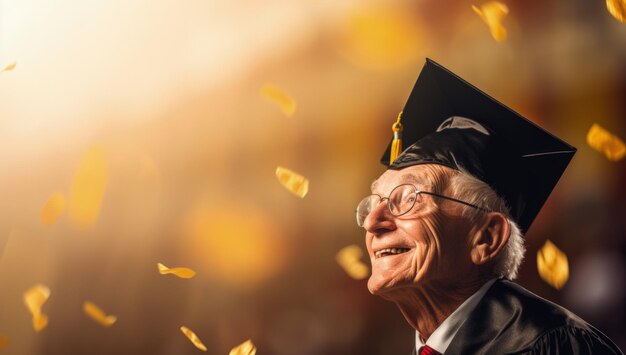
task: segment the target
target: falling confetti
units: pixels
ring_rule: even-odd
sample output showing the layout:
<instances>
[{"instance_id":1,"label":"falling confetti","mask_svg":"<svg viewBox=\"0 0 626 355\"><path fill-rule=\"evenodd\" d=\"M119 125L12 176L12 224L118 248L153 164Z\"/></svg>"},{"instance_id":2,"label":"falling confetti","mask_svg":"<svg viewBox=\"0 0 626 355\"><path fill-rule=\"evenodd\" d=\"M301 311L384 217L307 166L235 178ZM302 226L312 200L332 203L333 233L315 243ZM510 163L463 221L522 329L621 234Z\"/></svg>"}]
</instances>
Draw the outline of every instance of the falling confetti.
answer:
<instances>
[{"instance_id":1,"label":"falling confetti","mask_svg":"<svg viewBox=\"0 0 626 355\"><path fill-rule=\"evenodd\" d=\"M10 341L9 337L1 335L0 336L0 349L8 346L10 342Z\"/></svg>"},{"instance_id":2,"label":"falling confetti","mask_svg":"<svg viewBox=\"0 0 626 355\"><path fill-rule=\"evenodd\" d=\"M561 289L567 281L569 276L568 260L566 255L560 250L549 240L547 240L543 247L537 252L537 266L540 277L547 283L557 289Z\"/></svg>"},{"instance_id":3,"label":"falling confetti","mask_svg":"<svg viewBox=\"0 0 626 355\"><path fill-rule=\"evenodd\" d=\"M117 317L112 315L106 315L105 312L93 303L86 300L83 305L83 310L85 314L98 323L106 327L110 327L117 321Z\"/></svg>"},{"instance_id":4,"label":"falling confetti","mask_svg":"<svg viewBox=\"0 0 626 355\"><path fill-rule=\"evenodd\" d=\"M33 317L33 328L38 332L45 328L48 323L48 318L45 314L41 313L41 309L44 303L46 302L50 295L50 290L48 287L39 284L34 286L26 291L23 296L24 301L26 305Z\"/></svg>"},{"instance_id":5,"label":"falling confetti","mask_svg":"<svg viewBox=\"0 0 626 355\"><path fill-rule=\"evenodd\" d=\"M255 355L256 353L256 348L250 339L248 339L243 343L233 348L229 353L229 355Z\"/></svg>"},{"instance_id":6,"label":"falling confetti","mask_svg":"<svg viewBox=\"0 0 626 355\"><path fill-rule=\"evenodd\" d=\"M16 67L16 61L14 61L4 67L0 72L11 71Z\"/></svg>"},{"instance_id":7,"label":"falling confetti","mask_svg":"<svg viewBox=\"0 0 626 355\"><path fill-rule=\"evenodd\" d=\"M184 326L181 326L180 328L183 334L193 343L195 347L203 351L207 351L206 347L193 331L192 331L188 328Z\"/></svg>"},{"instance_id":8,"label":"falling confetti","mask_svg":"<svg viewBox=\"0 0 626 355\"><path fill-rule=\"evenodd\" d=\"M472 8L488 26L493 37L496 41L500 42L505 40L507 36L506 28L502 24L503 18L508 14L509 10L505 4L497 1L492 1L484 4L479 8L476 6L472 5Z\"/></svg>"},{"instance_id":9,"label":"falling confetti","mask_svg":"<svg viewBox=\"0 0 626 355\"><path fill-rule=\"evenodd\" d=\"M188 279L193 277L197 274L196 273L195 271L189 268L182 267L170 268L161 263L157 263L159 273L162 274L172 274L178 276L178 277Z\"/></svg>"},{"instance_id":10,"label":"falling confetti","mask_svg":"<svg viewBox=\"0 0 626 355\"><path fill-rule=\"evenodd\" d=\"M40 213L40 220L43 225L47 227L51 227L58 219L64 211L66 202L63 194L59 192L53 193L45 204Z\"/></svg>"},{"instance_id":11,"label":"falling confetti","mask_svg":"<svg viewBox=\"0 0 626 355\"><path fill-rule=\"evenodd\" d=\"M76 172L72 183L68 210L70 219L75 227L82 229L88 228L94 224L97 219L105 190L107 177L107 162L104 149L100 146L94 146L87 151L80 162Z\"/></svg>"},{"instance_id":12,"label":"falling confetti","mask_svg":"<svg viewBox=\"0 0 626 355\"><path fill-rule=\"evenodd\" d=\"M269 100L274 102L279 105L282 110L286 116L291 117L295 111L296 107L296 103L294 99L287 93L283 90L274 85L270 84L265 84L260 90L260 94Z\"/></svg>"},{"instance_id":13,"label":"falling confetti","mask_svg":"<svg viewBox=\"0 0 626 355\"><path fill-rule=\"evenodd\" d=\"M587 142L589 146L598 151L603 153L610 161L617 161L623 158L626 154L626 146L622 140L594 122L587 135Z\"/></svg>"},{"instance_id":14,"label":"falling confetti","mask_svg":"<svg viewBox=\"0 0 626 355\"><path fill-rule=\"evenodd\" d=\"M276 168L276 175L281 184L290 191L301 198L303 198L307 195L309 187L309 181L304 177L286 168L280 166Z\"/></svg>"},{"instance_id":15,"label":"falling confetti","mask_svg":"<svg viewBox=\"0 0 626 355\"><path fill-rule=\"evenodd\" d=\"M623 23L626 23L626 0L606 0L606 5L609 13L615 18L619 21Z\"/></svg>"},{"instance_id":16,"label":"falling confetti","mask_svg":"<svg viewBox=\"0 0 626 355\"><path fill-rule=\"evenodd\" d=\"M359 246L355 245L350 245L343 248L336 254L336 259L340 266L345 270L348 275L354 279L359 280L366 278L369 274L369 268L360 260L363 255L363 251Z\"/></svg>"}]
</instances>

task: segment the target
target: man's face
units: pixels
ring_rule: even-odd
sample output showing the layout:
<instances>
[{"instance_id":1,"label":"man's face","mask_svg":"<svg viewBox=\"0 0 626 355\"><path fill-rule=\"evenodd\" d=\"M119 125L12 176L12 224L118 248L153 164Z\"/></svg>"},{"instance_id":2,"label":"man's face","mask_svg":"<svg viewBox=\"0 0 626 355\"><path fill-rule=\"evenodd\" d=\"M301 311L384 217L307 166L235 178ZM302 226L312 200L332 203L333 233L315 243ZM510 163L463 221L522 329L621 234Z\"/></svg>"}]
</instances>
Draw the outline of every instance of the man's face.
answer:
<instances>
[{"instance_id":1,"label":"man's face","mask_svg":"<svg viewBox=\"0 0 626 355\"><path fill-rule=\"evenodd\" d=\"M366 233L366 243L372 266L372 273L367 285L371 293L384 296L390 291L405 287L422 287L428 284L441 286L452 285L463 277L472 266L469 251L470 222L460 216L461 208L453 202L437 201L430 195L422 194L417 197L415 205L409 212L401 216L395 216L390 213L386 200L373 209L364 222ZM388 170L377 179L372 186L372 193L386 198L396 186L403 184L413 184L419 190L432 192L435 186L445 186L446 179L453 173L452 169L437 165L417 165L398 170ZM443 194L448 195L444 189Z\"/></svg>"}]
</instances>

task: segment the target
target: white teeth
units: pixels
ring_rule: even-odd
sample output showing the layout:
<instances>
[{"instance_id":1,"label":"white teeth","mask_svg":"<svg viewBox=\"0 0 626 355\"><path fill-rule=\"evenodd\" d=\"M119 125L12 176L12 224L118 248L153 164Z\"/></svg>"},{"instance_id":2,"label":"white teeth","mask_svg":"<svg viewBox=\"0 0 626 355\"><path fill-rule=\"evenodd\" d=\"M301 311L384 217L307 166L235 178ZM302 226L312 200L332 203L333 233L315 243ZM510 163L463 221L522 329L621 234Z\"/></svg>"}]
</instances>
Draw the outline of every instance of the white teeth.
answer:
<instances>
[{"instance_id":1,"label":"white teeth","mask_svg":"<svg viewBox=\"0 0 626 355\"><path fill-rule=\"evenodd\" d=\"M388 255L394 255L403 253L408 251L411 249L405 248L388 248L377 251L375 254L375 257L378 258Z\"/></svg>"}]
</instances>

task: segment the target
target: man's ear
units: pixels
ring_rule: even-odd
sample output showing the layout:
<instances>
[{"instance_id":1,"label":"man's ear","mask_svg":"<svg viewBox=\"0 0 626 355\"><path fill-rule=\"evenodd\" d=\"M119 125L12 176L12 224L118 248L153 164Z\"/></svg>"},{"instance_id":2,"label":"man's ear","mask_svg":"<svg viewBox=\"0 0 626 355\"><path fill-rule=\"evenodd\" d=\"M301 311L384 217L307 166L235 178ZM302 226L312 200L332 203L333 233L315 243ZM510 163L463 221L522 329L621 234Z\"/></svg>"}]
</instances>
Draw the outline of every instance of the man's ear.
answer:
<instances>
[{"instance_id":1,"label":"man's ear","mask_svg":"<svg viewBox=\"0 0 626 355\"><path fill-rule=\"evenodd\" d=\"M497 256L508 241L510 234L510 225L505 215L498 212L488 212L485 215L473 236L471 248L471 260L476 265L482 265L492 260Z\"/></svg>"}]
</instances>

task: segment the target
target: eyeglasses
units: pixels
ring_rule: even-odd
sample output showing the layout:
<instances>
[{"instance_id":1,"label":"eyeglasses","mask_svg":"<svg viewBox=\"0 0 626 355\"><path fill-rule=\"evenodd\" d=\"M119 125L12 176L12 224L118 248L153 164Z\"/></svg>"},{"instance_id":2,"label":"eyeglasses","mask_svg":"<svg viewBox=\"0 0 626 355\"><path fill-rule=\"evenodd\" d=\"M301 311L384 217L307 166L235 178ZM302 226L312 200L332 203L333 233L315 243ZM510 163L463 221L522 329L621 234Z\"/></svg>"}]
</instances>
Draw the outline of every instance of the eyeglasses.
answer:
<instances>
[{"instance_id":1,"label":"eyeglasses","mask_svg":"<svg viewBox=\"0 0 626 355\"><path fill-rule=\"evenodd\" d=\"M423 191L418 190L414 185L408 184L403 184L394 188L388 197L383 197L377 194L370 195L364 198L358 205L356 211L356 218L358 227L363 227L366 218L380 203L386 200L388 208L391 214L397 217L406 214L415 206L416 202L423 203L422 195L430 195L460 203L483 211L490 212L490 210L467 202L450 197L431 192Z\"/></svg>"}]
</instances>

